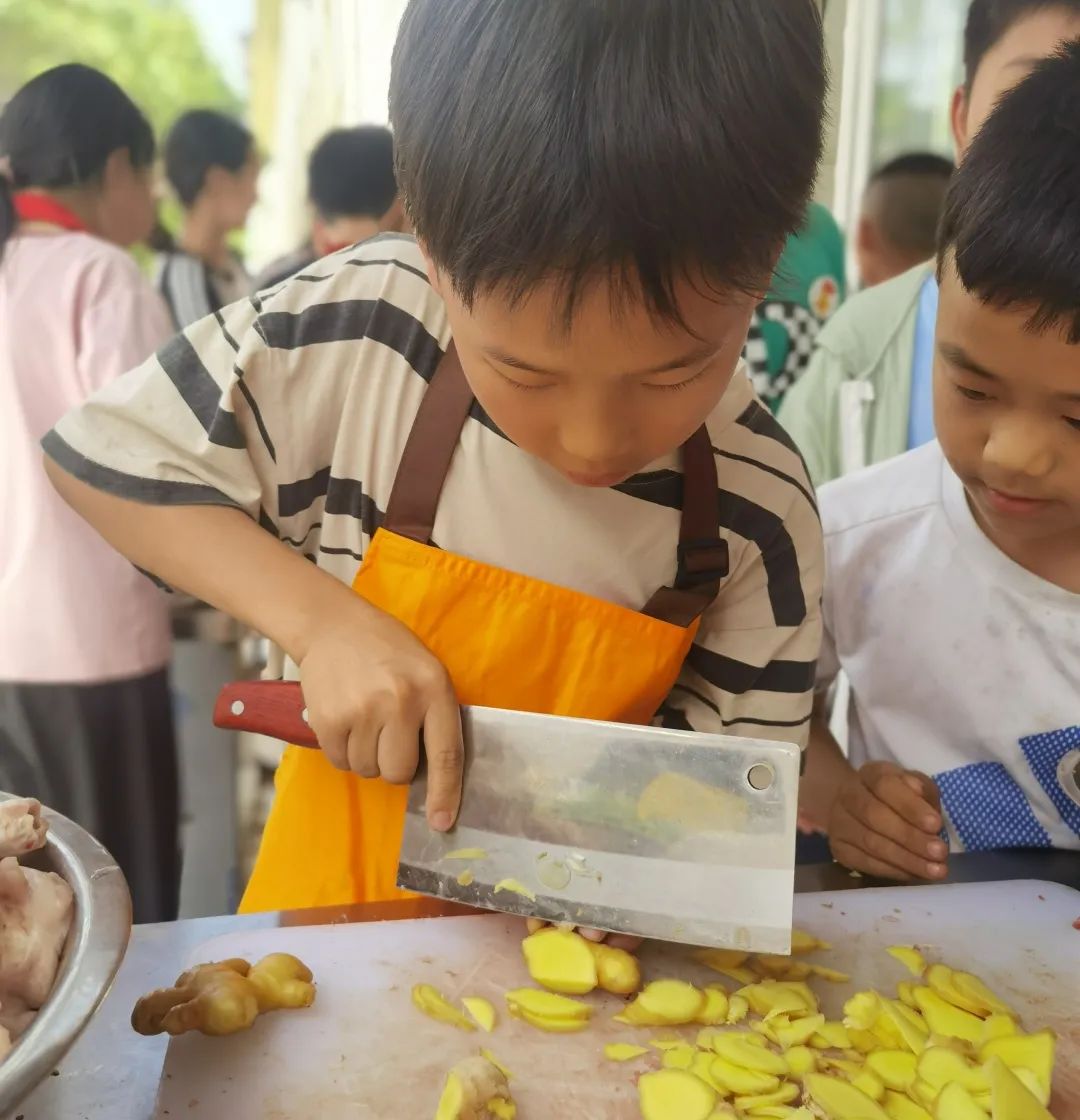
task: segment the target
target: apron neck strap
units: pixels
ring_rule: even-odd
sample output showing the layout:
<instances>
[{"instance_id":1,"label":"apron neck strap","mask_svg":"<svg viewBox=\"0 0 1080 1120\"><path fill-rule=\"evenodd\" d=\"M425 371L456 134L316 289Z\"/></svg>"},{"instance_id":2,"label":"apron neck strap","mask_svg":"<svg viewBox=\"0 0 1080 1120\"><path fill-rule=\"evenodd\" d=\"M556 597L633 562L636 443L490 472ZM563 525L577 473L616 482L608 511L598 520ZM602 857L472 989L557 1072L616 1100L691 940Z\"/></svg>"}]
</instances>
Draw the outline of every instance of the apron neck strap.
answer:
<instances>
[{"instance_id":1,"label":"apron neck strap","mask_svg":"<svg viewBox=\"0 0 1080 1120\"><path fill-rule=\"evenodd\" d=\"M642 614L683 627L691 626L715 599L722 581L729 572L729 557L727 543L719 533L719 489L714 452L706 426L702 424L683 445L683 490L676 579L673 587L659 587L642 609Z\"/></svg>"},{"instance_id":2,"label":"apron neck strap","mask_svg":"<svg viewBox=\"0 0 1080 1120\"><path fill-rule=\"evenodd\" d=\"M439 500L452 458L474 399L464 374L452 340L439 363L422 400L404 448L390 496L383 525L389 531L422 544L429 544Z\"/></svg>"},{"instance_id":3,"label":"apron neck strap","mask_svg":"<svg viewBox=\"0 0 1080 1120\"><path fill-rule=\"evenodd\" d=\"M388 531L423 544L429 544L441 492L464 425L474 400L452 340L435 372L420 405L399 464L383 524ZM683 446L683 498L675 585L658 589L641 610L645 615L685 628L693 624L716 597L721 581L727 576L729 564L727 542L719 534L719 489L714 455L708 431L703 424Z\"/></svg>"}]
</instances>

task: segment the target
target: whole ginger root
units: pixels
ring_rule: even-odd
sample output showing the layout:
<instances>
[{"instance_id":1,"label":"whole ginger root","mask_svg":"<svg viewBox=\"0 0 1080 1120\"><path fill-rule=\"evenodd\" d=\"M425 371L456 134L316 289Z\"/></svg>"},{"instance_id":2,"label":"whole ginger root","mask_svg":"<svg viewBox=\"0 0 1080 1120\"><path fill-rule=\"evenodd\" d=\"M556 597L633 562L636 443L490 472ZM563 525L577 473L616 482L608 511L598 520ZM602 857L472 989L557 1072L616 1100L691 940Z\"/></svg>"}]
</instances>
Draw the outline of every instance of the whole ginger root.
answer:
<instances>
[{"instance_id":1,"label":"whole ginger root","mask_svg":"<svg viewBox=\"0 0 1080 1120\"><path fill-rule=\"evenodd\" d=\"M200 965L182 974L173 987L152 992L136 1001L131 1020L133 1029L144 1036L166 1033L176 1036L193 1030L212 1036L231 1034L249 1028L260 1013L285 1008L309 1007L316 996L311 971L293 955L277 953L266 956L253 966L240 958Z\"/></svg>"}]
</instances>

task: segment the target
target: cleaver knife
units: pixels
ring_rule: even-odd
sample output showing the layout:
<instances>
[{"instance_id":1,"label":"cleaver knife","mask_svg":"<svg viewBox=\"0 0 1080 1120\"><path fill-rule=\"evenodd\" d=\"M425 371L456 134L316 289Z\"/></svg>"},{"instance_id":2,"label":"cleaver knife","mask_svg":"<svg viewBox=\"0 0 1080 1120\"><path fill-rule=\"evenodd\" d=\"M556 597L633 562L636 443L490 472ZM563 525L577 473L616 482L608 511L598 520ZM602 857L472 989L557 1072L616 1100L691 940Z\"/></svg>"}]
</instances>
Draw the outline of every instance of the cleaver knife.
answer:
<instances>
[{"instance_id":1,"label":"cleaver knife","mask_svg":"<svg viewBox=\"0 0 1080 1120\"><path fill-rule=\"evenodd\" d=\"M463 798L455 829L445 834L432 832L425 820L426 775L422 767L409 792L397 878L401 888L490 910L686 944L784 954L790 951L800 751L796 745L722 735L601 722L477 707L462 708L465 763ZM213 720L217 726L259 732L302 746L317 746L298 683L269 681L230 683L220 693Z\"/></svg>"}]
</instances>

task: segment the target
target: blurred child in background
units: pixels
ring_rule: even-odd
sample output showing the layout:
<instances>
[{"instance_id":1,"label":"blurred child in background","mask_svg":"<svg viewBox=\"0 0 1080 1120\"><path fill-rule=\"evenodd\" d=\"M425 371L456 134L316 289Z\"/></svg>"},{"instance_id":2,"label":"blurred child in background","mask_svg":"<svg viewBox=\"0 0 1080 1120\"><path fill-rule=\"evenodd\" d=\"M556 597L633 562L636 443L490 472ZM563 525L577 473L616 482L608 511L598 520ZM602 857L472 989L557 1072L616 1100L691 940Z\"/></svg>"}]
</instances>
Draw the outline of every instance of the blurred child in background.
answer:
<instances>
[{"instance_id":1,"label":"blurred child in background","mask_svg":"<svg viewBox=\"0 0 1080 1120\"><path fill-rule=\"evenodd\" d=\"M166 668L170 655L169 621L164 595L71 511L46 482L38 441L60 416L154 351L172 333L165 308L124 248L147 237L154 220L151 173L155 147L150 125L122 90L100 72L78 64L48 70L19 89L0 115L0 439L4 451L0 498L0 789L35 797L78 822L101 840L120 863L132 888L136 921L175 918L179 880L177 766Z\"/></svg>"},{"instance_id":2,"label":"blurred child in background","mask_svg":"<svg viewBox=\"0 0 1080 1120\"><path fill-rule=\"evenodd\" d=\"M170 129L164 144L165 178L184 211L175 242L157 256L154 281L169 307L175 329L180 329L247 294L251 282L242 262L227 242L231 232L242 229L256 200L260 162L251 131L230 117L212 110L198 109L183 114Z\"/></svg>"}]
</instances>

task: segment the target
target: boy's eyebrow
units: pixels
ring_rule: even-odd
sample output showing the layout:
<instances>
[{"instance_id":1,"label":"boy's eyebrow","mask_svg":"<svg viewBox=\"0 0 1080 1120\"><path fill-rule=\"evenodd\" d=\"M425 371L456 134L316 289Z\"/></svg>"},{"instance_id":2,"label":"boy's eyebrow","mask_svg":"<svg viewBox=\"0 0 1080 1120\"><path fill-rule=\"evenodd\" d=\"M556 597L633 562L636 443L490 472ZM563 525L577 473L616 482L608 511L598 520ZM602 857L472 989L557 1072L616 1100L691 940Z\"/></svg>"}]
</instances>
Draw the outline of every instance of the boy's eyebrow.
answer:
<instances>
[{"instance_id":1,"label":"boy's eyebrow","mask_svg":"<svg viewBox=\"0 0 1080 1120\"><path fill-rule=\"evenodd\" d=\"M718 348L718 344L710 343L671 360L650 368L626 372L638 375L656 374L684 368L714 355ZM485 354L490 358L502 364L528 372L557 377L561 372L540 366L516 357L497 347L485 349Z\"/></svg>"},{"instance_id":2,"label":"boy's eyebrow","mask_svg":"<svg viewBox=\"0 0 1080 1120\"><path fill-rule=\"evenodd\" d=\"M940 354L949 362L973 375L981 377L998 383L1004 379L999 375L981 365L973 359L958 345L946 342L939 344L938 349ZM1080 392L1056 394L1062 399L1072 402L1080 402Z\"/></svg>"},{"instance_id":3,"label":"boy's eyebrow","mask_svg":"<svg viewBox=\"0 0 1080 1120\"><path fill-rule=\"evenodd\" d=\"M938 351L948 362L961 368L972 374L995 381L1001 381L999 375L982 366L968 355L966 351L958 345L946 342L939 344Z\"/></svg>"}]
</instances>

